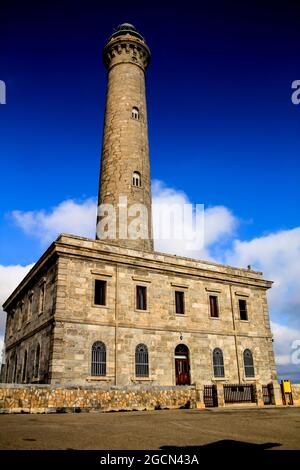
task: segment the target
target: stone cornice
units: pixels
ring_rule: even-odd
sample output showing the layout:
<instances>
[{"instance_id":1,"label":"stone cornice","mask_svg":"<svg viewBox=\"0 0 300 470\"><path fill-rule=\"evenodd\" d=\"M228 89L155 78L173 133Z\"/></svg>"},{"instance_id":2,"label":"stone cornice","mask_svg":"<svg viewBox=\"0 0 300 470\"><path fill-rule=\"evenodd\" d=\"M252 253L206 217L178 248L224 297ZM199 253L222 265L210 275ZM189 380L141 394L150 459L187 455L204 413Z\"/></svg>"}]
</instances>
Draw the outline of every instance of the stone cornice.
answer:
<instances>
[{"instance_id":1,"label":"stone cornice","mask_svg":"<svg viewBox=\"0 0 300 470\"><path fill-rule=\"evenodd\" d=\"M62 234L56 244L56 248L59 255L81 257L110 262L117 264L123 264L128 266L172 274L181 276L194 277L211 281L234 284L238 286L253 286L267 289L272 286L272 281L264 280L261 272L258 272L246 269L232 267L225 265L171 255L165 253L145 251L140 251L105 243L101 241L78 237L71 236Z\"/></svg>"},{"instance_id":2,"label":"stone cornice","mask_svg":"<svg viewBox=\"0 0 300 470\"><path fill-rule=\"evenodd\" d=\"M233 284L237 286L252 287L268 289L272 286L272 281L264 280L261 272L227 266L215 263L176 256L158 252L140 251L126 248L96 240L70 235L62 234L50 246L25 277L5 302L2 309L6 310L18 297L24 288L28 286L51 259L55 260L57 256L77 257L105 262L146 269L155 272L166 273L190 278L192 277L204 280L222 283Z\"/></svg>"}]
</instances>

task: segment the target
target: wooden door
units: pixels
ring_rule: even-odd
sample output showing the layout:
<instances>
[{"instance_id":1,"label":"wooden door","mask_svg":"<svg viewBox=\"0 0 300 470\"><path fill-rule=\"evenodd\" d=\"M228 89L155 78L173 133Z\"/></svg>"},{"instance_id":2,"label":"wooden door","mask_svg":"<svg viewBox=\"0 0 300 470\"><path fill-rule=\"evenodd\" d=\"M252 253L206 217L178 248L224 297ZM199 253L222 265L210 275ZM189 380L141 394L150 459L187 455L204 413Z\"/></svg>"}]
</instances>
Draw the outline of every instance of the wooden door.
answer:
<instances>
[{"instance_id":1,"label":"wooden door","mask_svg":"<svg viewBox=\"0 0 300 470\"><path fill-rule=\"evenodd\" d=\"M176 357L175 360L176 381L176 385L188 385L190 384L189 363L188 357L184 356L182 357Z\"/></svg>"}]
</instances>

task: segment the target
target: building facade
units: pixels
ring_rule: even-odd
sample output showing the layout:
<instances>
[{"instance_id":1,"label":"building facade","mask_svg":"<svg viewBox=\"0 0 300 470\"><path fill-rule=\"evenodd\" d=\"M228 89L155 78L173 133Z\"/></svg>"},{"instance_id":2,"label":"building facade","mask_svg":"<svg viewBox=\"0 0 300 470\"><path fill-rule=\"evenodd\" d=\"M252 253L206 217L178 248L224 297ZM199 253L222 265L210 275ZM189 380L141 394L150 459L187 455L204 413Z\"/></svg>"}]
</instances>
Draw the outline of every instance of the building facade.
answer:
<instances>
[{"instance_id":1,"label":"building facade","mask_svg":"<svg viewBox=\"0 0 300 470\"><path fill-rule=\"evenodd\" d=\"M260 272L165 254L153 250L151 219L151 195L145 87L145 71L150 59L150 52L143 38L132 25L122 24L110 39L104 50L104 62L108 70L108 88L103 140L99 201L105 210L97 215L97 240L62 234L48 249L3 305L7 315L5 342L6 352L5 381L9 383L94 384L125 386L139 384L167 386L227 384L269 384L277 381L266 293L273 283L264 279ZM122 220L117 219L116 238L108 239L104 223L106 206L119 204L119 197L126 197L129 205L141 204L147 209L140 220L140 231L148 236L128 240L123 237Z\"/></svg>"}]
</instances>

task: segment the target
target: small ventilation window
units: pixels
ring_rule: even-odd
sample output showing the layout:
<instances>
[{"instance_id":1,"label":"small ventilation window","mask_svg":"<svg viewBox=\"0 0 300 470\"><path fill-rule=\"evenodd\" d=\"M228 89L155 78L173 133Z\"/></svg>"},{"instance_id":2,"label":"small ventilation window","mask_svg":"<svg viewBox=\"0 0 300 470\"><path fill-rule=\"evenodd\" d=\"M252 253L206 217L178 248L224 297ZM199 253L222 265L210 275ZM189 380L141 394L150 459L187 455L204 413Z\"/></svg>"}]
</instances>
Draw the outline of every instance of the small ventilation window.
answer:
<instances>
[{"instance_id":1,"label":"small ventilation window","mask_svg":"<svg viewBox=\"0 0 300 470\"><path fill-rule=\"evenodd\" d=\"M144 286L136 286L136 309L141 310L147 310L147 288Z\"/></svg>"},{"instance_id":2,"label":"small ventilation window","mask_svg":"<svg viewBox=\"0 0 300 470\"><path fill-rule=\"evenodd\" d=\"M213 318L218 318L219 316L218 301L218 297L213 295L211 295L210 297L209 295L210 309L210 316Z\"/></svg>"},{"instance_id":3,"label":"small ventilation window","mask_svg":"<svg viewBox=\"0 0 300 470\"><path fill-rule=\"evenodd\" d=\"M184 292L180 291L175 291L175 300L176 314L183 314L185 313L184 296Z\"/></svg>"},{"instance_id":4,"label":"small ventilation window","mask_svg":"<svg viewBox=\"0 0 300 470\"><path fill-rule=\"evenodd\" d=\"M133 107L132 110L132 118L136 120L139 120L140 119L140 115L139 110L137 107Z\"/></svg>"},{"instance_id":5,"label":"small ventilation window","mask_svg":"<svg viewBox=\"0 0 300 470\"><path fill-rule=\"evenodd\" d=\"M134 173L133 171L132 181L132 185L136 187L141 187L141 174L139 172L135 171Z\"/></svg>"},{"instance_id":6,"label":"small ventilation window","mask_svg":"<svg viewBox=\"0 0 300 470\"><path fill-rule=\"evenodd\" d=\"M106 305L106 285L107 285L106 281L96 279L95 281L94 292L94 304L97 305Z\"/></svg>"},{"instance_id":7,"label":"small ventilation window","mask_svg":"<svg viewBox=\"0 0 300 470\"><path fill-rule=\"evenodd\" d=\"M239 299L239 308L240 320L244 320L244 321L248 320L247 304L245 299Z\"/></svg>"}]
</instances>

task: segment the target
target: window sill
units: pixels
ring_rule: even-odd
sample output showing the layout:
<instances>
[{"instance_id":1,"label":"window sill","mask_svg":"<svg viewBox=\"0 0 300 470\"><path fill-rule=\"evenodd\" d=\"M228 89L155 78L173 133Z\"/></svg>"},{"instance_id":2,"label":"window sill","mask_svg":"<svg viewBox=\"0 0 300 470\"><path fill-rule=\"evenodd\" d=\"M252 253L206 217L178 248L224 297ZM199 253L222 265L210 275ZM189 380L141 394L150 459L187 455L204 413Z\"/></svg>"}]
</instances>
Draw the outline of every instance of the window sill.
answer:
<instances>
[{"instance_id":1,"label":"window sill","mask_svg":"<svg viewBox=\"0 0 300 470\"><path fill-rule=\"evenodd\" d=\"M106 382L111 382L113 379L113 377L103 376L88 376L87 378L86 376L86 381L91 382L89 381Z\"/></svg>"},{"instance_id":2,"label":"window sill","mask_svg":"<svg viewBox=\"0 0 300 470\"><path fill-rule=\"evenodd\" d=\"M180 317L178 318L182 317L180 318L185 318L189 317L189 315L184 313L183 314L175 313L175 317Z\"/></svg>"},{"instance_id":3,"label":"window sill","mask_svg":"<svg viewBox=\"0 0 300 470\"><path fill-rule=\"evenodd\" d=\"M243 379L243 381L248 382L246 381L250 382L257 381L261 378L259 376L247 377L244 376Z\"/></svg>"},{"instance_id":4,"label":"window sill","mask_svg":"<svg viewBox=\"0 0 300 470\"><path fill-rule=\"evenodd\" d=\"M215 382L215 381L219 381L228 382L229 380L229 378L227 377L213 377L211 380Z\"/></svg>"},{"instance_id":5,"label":"window sill","mask_svg":"<svg viewBox=\"0 0 300 470\"><path fill-rule=\"evenodd\" d=\"M106 305L96 304L92 304L92 307L95 308L110 309L112 309Z\"/></svg>"},{"instance_id":6,"label":"window sill","mask_svg":"<svg viewBox=\"0 0 300 470\"><path fill-rule=\"evenodd\" d=\"M214 317L210 316L208 317L212 320L220 320L220 319L219 315L218 317Z\"/></svg>"},{"instance_id":7,"label":"window sill","mask_svg":"<svg viewBox=\"0 0 300 470\"><path fill-rule=\"evenodd\" d=\"M138 309L136 307L134 311L139 313L143 312L141 313L150 313L150 310L148 309L146 310L142 309Z\"/></svg>"},{"instance_id":8,"label":"window sill","mask_svg":"<svg viewBox=\"0 0 300 470\"><path fill-rule=\"evenodd\" d=\"M238 319L239 321L245 323L249 323L249 320L247 319L248 320Z\"/></svg>"},{"instance_id":9,"label":"window sill","mask_svg":"<svg viewBox=\"0 0 300 470\"><path fill-rule=\"evenodd\" d=\"M135 377L130 379L134 383L144 383L149 382L147 383L152 383L154 379L153 379L149 377Z\"/></svg>"}]
</instances>

